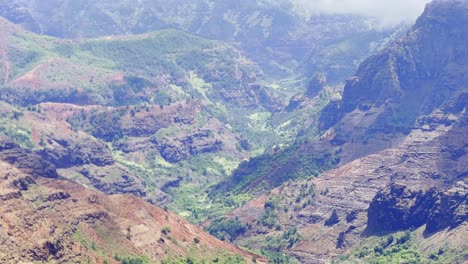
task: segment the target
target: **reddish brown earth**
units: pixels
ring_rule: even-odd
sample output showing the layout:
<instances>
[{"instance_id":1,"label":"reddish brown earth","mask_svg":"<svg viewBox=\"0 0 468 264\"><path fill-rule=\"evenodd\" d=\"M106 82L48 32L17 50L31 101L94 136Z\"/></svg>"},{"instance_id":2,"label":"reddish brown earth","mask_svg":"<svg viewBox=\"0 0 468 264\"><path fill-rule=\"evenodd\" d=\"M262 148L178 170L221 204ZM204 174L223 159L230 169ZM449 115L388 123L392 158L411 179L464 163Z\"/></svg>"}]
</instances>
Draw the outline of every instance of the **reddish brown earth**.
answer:
<instances>
[{"instance_id":1,"label":"reddish brown earth","mask_svg":"<svg viewBox=\"0 0 468 264\"><path fill-rule=\"evenodd\" d=\"M278 216L282 231L296 226L303 239L287 251L306 263L325 263L358 245L364 237L382 234L369 228L374 225L376 211L383 215L384 219L377 219L379 228L390 227L389 232L412 227L409 221L417 221L412 228L420 228L421 239L417 242L423 252L432 252L443 246L456 249L466 247L467 225L468 210L467 206L468 180L465 175L468 170L468 158L467 154L454 158L451 153L455 150L448 150L452 146L466 146L468 137L464 121L451 126L439 125L430 130L423 131L417 128L405 138L400 145L357 159L329 172L324 173L320 177L288 184L273 190L267 197L261 196L229 214L230 217L238 216L252 227L243 237L248 238L268 233L275 234L274 230L267 231L263 226L255 223L263 214L265 201L270 197L280 197ZM388 186L401 186L406 190L401 194L387 193ZM315 193L303 195L299 192L305 186L313 186ZM389 200L376 205L376 197L381 197L386 194ZM426 204L418 205L418 195L424 195L427 200ZM336 221L329 221L335 212L337 217ZM424 217L425 212L430 212Z\"/></svg>"},{"instance_id":2,"label":"reddish brown earth","mask_svg":"<svg viewBox=\"0 0 468 264\"><path fill-rule=\"evenodd\" d=\"M38 177L36 173L41 173L41 166L33 164L39 164L39 157L2 140L1 144L0 181L0 263L26 263L32 261L55 263L74 263L84 261L101 264L105 260L114 263L113 255L128 256L145 255L155 262L169 257L182 258L189 256L208 260L224 253L242 256L248 262L257 257L257 263L265 263L265 260L212 237L201 229L172 213L153 206L134 196L122 195L107 196L87 189L73 182L58 179L49 174L48 178ZM19 169L27 162L28 168L37 168L33 170ZM194 242L195 237L199 239L199 243ZM20 164L12 160L21 160Z\"/></svg>"}]
</instances>

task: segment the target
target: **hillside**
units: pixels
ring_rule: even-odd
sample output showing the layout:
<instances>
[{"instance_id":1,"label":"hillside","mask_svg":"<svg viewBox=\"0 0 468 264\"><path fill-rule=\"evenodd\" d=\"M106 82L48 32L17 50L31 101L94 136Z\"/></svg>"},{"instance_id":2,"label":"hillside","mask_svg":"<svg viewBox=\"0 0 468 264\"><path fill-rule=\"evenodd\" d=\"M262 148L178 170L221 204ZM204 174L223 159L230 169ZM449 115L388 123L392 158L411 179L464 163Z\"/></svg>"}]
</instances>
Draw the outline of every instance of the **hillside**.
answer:
<instances>
[{"instance_id":1,"label":"hillside","mask_svg":"<svg viewBox=\"0 0 468 264\"><path fill-rule=\"evenodd\" d=\"M157 260L175 264L177 260L210 261L217 259L219 263L251 263L253 259L262 263L263 259L220 241L172 213L155 207L133 196L118 195L108 196L87 189L75 183L60 178L52 165L40 159L40 157L1 138L0 145L1 170L0 179L0 214L0 262L5 263L15 263L28 261L54 263L121 263L125 260L141 261L146 264Z\"/></svg>"},{"instance_id":2,"label":"hillside","mask_svg":"<svg viewBox=\"0 0 468 264\"><path fill-rule=\"evenodd\" d=\"M356 15L309 13L295 0L226 1L222 0L132 1L0 0L0 187L0 262L87 263L301 263L462 263L468 262L467 154L468 56L468 4L463 0L434 0L410 29L404 25L379 28L371 18Z\"/></svg>"},{"instance_id":3,"label":"hillside","mask_svg":"<svg viewBox=\"0 0 468 264\"><path fill-rule=\"evenodd\" d=\"M466 260L466 222L468 218L466 173L468 169L466 152L467 122L466 108L467 104L466 67L467 55L466 46L468 5L463 1L436 1L428 6L413 28L402 38L382 52L366 60L344 88L343 98L328 105L321 114L322 138L317 141L302 142L244 162L234 172L231 179L212 191L215 197L219 189L264 194L226 216L237 217L250 228L237 238L238 243L253 247L266 241L268 246L256 248L267 251L285 250L304 262L318 263L334 258L341 263L352 260L391 262L396 261L432 261L442 263L461 263ZM395 244L393 240L405 230L409 230L406 240ZM302 238L283 243L284 239L291 237L291 232ZM432 255L439 247L444 248L439 255ZM294 183L289 179L308 178ZM344 253L349 254L340 258L335 257Z\"/></svg>"},{"instance_id":4,"label":"hillside","mask_svg":"<svg viewBox=\"0 0 468 264\"><path fill-rule=\"evenodd\" d=\"M166 30L140 35L107 37L96 39L70 41L41 36L28 32L2 19L2 81L0 97L7 103L2 103L1 131L23 146L30 148L55 165L63 176L107 193L133 193L161 206L171 203L174 210L183 211L195 221L198 217L193 215L194 205L172 199L176 196L184 198L188 194L167 193L171 187L192 185L187 191L191 195L204 195L199 187L224 177L242 160L280 138L274 133L256 128L263 126L264 119L257 120L255 116L268 115L281 109L282 103L272 90L257 78L257 66L228 44L208 40L176 30ZM247 122L255 122L255 126L245 127Z\"/></svg>"},{"instance_id":5,"label":"hillside","mask_svg":"<svg viewBox=\"0 0 468 264\"><path fill-rule=\"evenodd\" d=\"M327 72L332 83L340 82L353 73L359 62L380 48L400 30L399 28L382 29L377 27L372 19L349 15L330 15L312 16L296 5L297 0L290 3L279 1L227 1L217 0L137 1L119 0L117 5L114 1L73 1L69 0L23 1L0 1L0 15L34 32L62 38L85 38L111 35L140 34L168 28L177 28L210 39L222 40L237 45L252 60L258 63L269 79L293 78L298 72L308 77L317 72Z\"/></svg>"},{"instance_id":6,"label":"hillside","mask_svg":"<svg viewBox=\"0 0 468 264\"><path fill-rule=\"evenodd\" d=\"M179 30L168 29L137 35L108 36L92 39L65 40L31 33L5 20L1 20L2 81L0 98L6 102L1 128L4 134L32 149L59 168L59 173L65 177L109 194L120 193L133 193L161 206L165 205L196 222L233 208L250 197L241 194L232 201L217 201L211 205L206 190L229 175L243 160L261 153L270 146L291 141L305 127L311 128L309 135L316 136L318 112L339 92L339 88L309 86L300 109L292 108L285 102L290 95L302 89L301 82L285 86L267 82L257 64L244 56L241 50L224 42L208 40ZM51 125L41 126L45 119ZM195 195L198 200L186 199Z\"/></svg>"},{"instance_id":7,"label":"hillside","mask_svg":"<svg viewBox=\"0 0 468 264\"><path fill-rule=\"evenodd\" d=\"M43 131L33 131L28 118L20 118L13 126L4 122L2 130L15 138L22 138L72 179L107 193L135 193L158 205L167 205L196 222L233 208L249 198L241 194L233 201L219 201L211 205L205 190L229 175L244 160L262 153L271 146L290 142L305 129L308 136L317 136L318 113L331 99L339 97L341 86L336 84L356 68L356 63L398 35L398 29L377 30L365 18L349 16L303 17L291 6L263 2L183 1L142 1L137 3L121 0L117 9L114 2L66 1L0 1L0 14L15 23L35 32L52 36L75 38L71 40L36 35L6 21L2 21L4 78L1 95L2 99L13 105L16 112L39 109L44 117L69 108L54 127ZM68 150L71 146L80 145L90 135L96 146L79 147L88 150L96 149L108 164L91 161L61 164L64 159L77 156L77 152ZM323 71L332 85L314 90L296 109L285 105L289 99L312 89L309 80L314 73ZM74 140L57 137L51 132L68 125L63 123L65 118L71 126L66 133L85 132L88 136L74 135ZM164 121L151 124L164 114ZM185 198L196 195L198 202ZM32 140L32 134L40 137ZM51 102L59 105L48 106Z\"/></svg>"}]
</instances>

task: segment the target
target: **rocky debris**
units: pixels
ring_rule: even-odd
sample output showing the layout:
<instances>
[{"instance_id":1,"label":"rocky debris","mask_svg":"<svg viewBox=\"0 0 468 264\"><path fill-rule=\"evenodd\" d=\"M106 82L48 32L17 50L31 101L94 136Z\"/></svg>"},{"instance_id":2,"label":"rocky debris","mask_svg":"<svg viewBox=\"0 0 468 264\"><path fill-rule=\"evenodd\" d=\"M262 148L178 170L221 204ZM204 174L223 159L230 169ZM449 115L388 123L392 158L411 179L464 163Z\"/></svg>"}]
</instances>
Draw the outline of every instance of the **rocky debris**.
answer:
<instances>
[{"instance_id":1,"label":"rocky debris","mask_svg":"<svg viewBox=\"0 0 468 264\"><path fill-rule=\"evenodd\" d=\"M341 232L338 237L337 241L336 246L337 249L344 248L345 246L345 240L346 232Z\"/></svg>"},{"instance_id":2,"label":"rocky debris","mask_svg":"<svg viewBox=\"0 0 468 264\"><path fill-rule=\"evenodd\" d=\"M102 192L108 194L133 194L140 197L145 197L147 194L146 190L146 186L144 182L133 175L125 168L119 165L114 165L102 167L98 167L90 165L86 165L88 166L77 167L76 170L90 181L93 187Z\"/></svg>"},{"instance_id":3,"label":"rocky debris","mask_svg":"<svg viewBox=\"0 0 468 264\"><path fill-rule=\"evenodd\" d=\"M82 110L68 117L67 121L74 127L85 131L97 138L110 142L121 138L125 136L134 137L147 137L151 136L161 129L166 128L175 123L180 124L189 125L194 123L196 114L200 111L201 107L199 101L174 103L163 108L159 106L140 106L113 108L97 107L86 111Z\"/></svg>"},{"instance_id":4,"label":"rocky debris","mask_svg":"<svg viewBox=\"0 0 468 264\"><path fill-rule=\"evenodd\" d=\"M295 197L288 193L298 193L304 184L313 185L316 195L310 204L303 204L299 210L280 218L282 228L296 226L303 237L302 241L287 251L306 263L312 259L314 263L325 263L333 256L337 256L359 244L363 237L369 234L374 235L384 231L388 232L419 227L424 228L429 243L446 236L466 236L465 226L467 221L466 199L468 192L467 184L468 158L467 151L468 129L467 115L464 111L457 114L442 112L438 109L421 118L439 120L430 129L426 129L427 122L416 122L408 134L394 137L390 144L384 136L377 141L361 145L347 141L341 145L342 151L341 155L348 154L354 157L364 155L359 158L354 158L335 169L322 173L319 177L288 184L272 191L272 195L283 197L283 204L294 203ZM373 148L373 144L385 145L385 150L372 150L373 154L360 154L360 147L366 152ZM252 211L253 204L244 205L243 211ZM450 247L456 248L461 246L450 242ZM247 233L255 233L255 227ZM444 119L452 121L444 123ZM342 220L336 224L337 219Z\"/></svg>"},{"instance_id":5,"label":"rocky debris","mask_svg":"<svg viewBox=\"0 0 468 264\"><path fill-rule=\"evenodd\" d=\"M126 153L141 151L147 152L156 149L167 162L176 163L189 157L204 153L221 151L224 144L216 135L215 130L219 134L225 128L220 126L218 121L209 120L206 128L193 132L191 126L196 124L195 118L201 110L201 103L196 101L186 103L178 103L162 108L154 106L148 107L132 114L132 109L128 108L111 111L104 108L86 112L82 111L68 119L72 125L87 130L92 134L106 141L116 140L115 135L121 138L113 145L118 149ZM65 140L56 140L50 147L42 149L41 154L61 167L79 166L85 164L92 164L100 166L112 165L114 161L106 144L91 139L84 143L80 144ZM169 135L168 138L159 138L155 133L162 129L177 124L181 132ZM95 153L91 157L89 153Z\"/></svg>"},{"instance_id":6,"label":"rocky debris","mask_svg":"<svg viewBox=\"0 0 468 264\"><path fill-rule=\"evenodd\" d=\"M176 163L186 158L190 155L195 156L202 153L215 153L221 151L223 146L223 142L218 139L214 136L212 131L205 129L189 135L185 136L182 138L176 138L171 141L173 142L161 142L154 138L153 137L152 142L156 145L162 157L167 161L171 163Z\"/></svg>"},{"instance_id":7,"label":"rocky debris","mask_svg":"<svg viewBox=\"0 0 468 264\"><path fill-rule=\"evenodd\" d=\"M90 223L94 223L98 220L102 220L104 218L108 216L108 213L103 211L97 211L95 212L87 213L83 214L78 217L78 222L84 221L85 222Z\"/></svg>"},{"instance_id":8,"label":"rocky debris","mask_svg":"<svg viewBox=\"0 0 468 264\"><path fill-rule=\"evenodd\" d=\"M428 214L434 201L432 199L433 191L427 196L421 192L414 191L402 185L393 185L376 194L369 207L368 212L368 228L371 232L388 231L394 231L403 229L416 228L423 225L427 220Z\"/></svg>"},{"instance_id":9,"label":"rocky debris","mask_svg":"<svg viewBox=\"0 0 468 264\"><path fill-rule=\"evenodd\" d=\"M309 224L315 224L321 222L323 219L322 215L312 213L308 212L301 211L297 216L298 218L305 221Z\"/></svg>"},{"instance_id":10,"label":"rocky debris","mask_svg":"<svg viewBox=\"0 0 468 264\"><path fill-rule=\"evenodd\" d=\"M34 153L30 151L20 149L16 149L21 152L35 154L28 157L40 155L34 162L40 162L51 163L58 169L57 173L61 176L96 189L108 194L116 194L129 193L143 197L147 196L146 187L141 179L140 179L126 168L114 160L113 154L108 144L82 132L71 129L70 125L65 122L65 119L78 113L85 113L101 107L86 107L72 106L64 104L51 103L44 106L41 114L33 113L26 116L34 126L33 131L33 140L36 145ZM17 182L18 187L25 189L28 183L23 180ZM10 149L15 145L3 140L4 144L3 149Z\"/></svg>"},{"instance_id":11,"label":"rocky debris","mask_svg":"<svg viewBox=\"0 0 468 264\"><path fill-rule=\"evenodd\" d=\"M259 105L271 112L277 112L281 111L284 107L284 102L278 97L273 94L268 88L261 84L256 83L253 83L237 89L224 89L221 91L221 95L225 101L240 107L251 108L257 108Z\"/></svg>"},{"instance_id":12,"label":"rocky debris","mask_svg":"<svg viewBox=\"0 0 468 264\"><path fill-rule=\"evenodd\" d=\"M93 164L74 164L68 161L70 167L76 170L90 181L93 187L107 194L130 193L142 197L146 197L146 192L144 183L124 168L113 163L112 155L109 152L104 155L91 152L78 158L84 160L88 158L95 161L102 166L97 166ZM37 177L58 178L58 174L54 166L50 163L31 151L22 148L3 138L0 142L0 159L7 162L27 174ZM10 185L21 191L27 191L30 185L35 184L35 180L29 176L16 178ZM81 150L86 149L85 144L92 144L97 141L88 141L79 146L70 149L77 149L77 154ZM59 196L50 197L47 199L65 199L66 193ZM98 162L96 161L111 160L111 165L103 166L106 162ZM3 197L4 199L17 197L14 194L7 197ZM100 150L104 149L109 151L107 147L97 148ZM68 147L66 141L60 142ZM92 158L93 154L98 158ZM99 157L108 157L101 159ZM96 149L91 147L91 150Z\"/></svg>"},{"instance_id":13,"label":"rocky debris","mask_svg":"<svg viewBox=\"0 0 468 264\"><path fill-rule=\"evenodd\" d=\"M119 150L123 152L124 153L131 153L147 151L159 151L156 147L157 140L153 138L130 138L125 139L122 139L114 142L113 145L114 148Z\"/></svg>"},{"instance_id":14,"label":"rocky debris","mask_svg":"<svg viewBox=\"0 0 468 264\"><path fill-rule=\"evenodd\" d=\"M318 127L320 131L325 131L329 129L333 126L338 123L339 120L343 117L343 113L340 110L341 105L341 101L334 100L327 104L321 112L319 118Z\"/></svg>"},{"instance_id":15,"label":"rocky debris","mask_svg":"<svg viewBox=\"0 0 468 264\"><path fill-rule=\"evenodd\" d=\"M171 163L176 163L186 158L187 158L188 154L186 151L186 149L177 147L178 146L163 144L165 145L160 146L160 153L163 158L167 161Z\"/></svg>"},{"instance_id":16,"label":"rocky debris","mask_svg":"<svg viewBox=\"0 0 468 264\"><path fill-rule=\"evenodd\" d=\"M194 118L190 116L191 117L183 116L175 116L173 122L174 120L174 123L186 125L190 125L194 123Z\"/></svg>"},{"instance_id":17,"label":"rocky debris","mask_svg":"<svg viewBox=\"0 0 468 264\"><path fill-rule=\"evenodd\" d=\"M37 145L34 152L23 149L7 141L0 141L3 143L0 148L0 158L7 161L11 161L14 166L26 170L35 170L32 175L51 177L47 175L60 176L91 186L108 194L129 193L144 197L146 193L145 184L125 168L115 162L112 151L106 143L83 133L71 130L65 121L53 118L45 113L45 115L32 114L29 118L34 125L34 140ZM76 112L81 112L79 107L70 108L66 106L56 104L51 106L69 110L68 116ZM23 179L18 179L17 186L23 190L28 188L28 182ZM45 107L45 111L50 108Z\"/></svg>"},{"instance_id":18,"label":"rocky debris","mask_svg":"<svg viewBox=\"0 0 468 264\"><path fill-rule=\"evenodd\" d=\"M6 201L16 199L22 198L22 196L21 192L12 192L4 195L0 195L0 201Z\"/></svg>"},{"instance_id":19,"label":"rocky debris","mask_svg":"<svg viewBox=\"0 0 468 264\"><path fill-rule=\"evenodd\" d=\"M250 151L251 150L251 146L248 140L244 139L240 139L236 138L239 142L240 147L244 150L246 151Z\"/></svg>"},{"instance_id":20,"label":"rocky debris","mask_svg":"<svg viewBox=\"0 0 468 264\"><path fill-rule=\"evenodd\" d=\"M35 182L33 178L29 176L25 176L27 177L15 179L12 183L11 185L21 191L26 191L28 190L30 185L35 184Z\"/></svg>"},{"instance_id":21,"label":"rocky debris","mask_svg":"<svg viewBox=\"0 0 468 264\"><path fill-rule=\"evenodd\" d=\"M258 107L259 103L259 98L257 92L252 89L224 89L221 91L221 95L224 101L235 105L240 107L247 108L254 108Z\"/></svg>"},{"instance_id":22,"label":"rocky debris","mask_svg":"<svg viewBox=\"0 0 468 264\"><path fill-rule=\"evenodd\" d=\"M424 13L413 27L406 35L382 52L369 58L361 64L357 72L345 85L342 101L331 103L321 114L320 121L322 131L332 128L340 139L349 140L363 138L367 140L384 135L407 134L413 128L417 119L440 109L449 109L461 111L466 105L466 94L465 84L468 80L466 74L467 68L468 52L466 46L468 31L463 25L468 19L466 15L467 6L464 1L435 1L428 5ZM452 120L446 118L437 120L426 120L428 129L441 123L449 126Z\"/></svg>"},{"instance_id":23,"label":"rocky debris","mask_svg":"<svg viewBox=\"0 0 468 264\"><path fill-rule=\"evenodd\" d=\"M38 151L41 156L52 163L58 168L66 168L74 166L79 166L87 164L93 164L99 166L104 166L111 165L115 163L110 149L106 144L89 137L71 138L67 138L51 138L46 141L50 142L43 148Z\"/></svg>"},{"instance_id":24,"label":"rocky debris","mask_svg":"<svg viewBox=\"0 0 468 264\"><path fill-rule=\"evenodd\" d=\"M239 166L233 176L233 180L244 181L249 176L255 177L253 182L261 182L263 187L291 172L311 163L294 163L301 155L323 153L324 149L338 155L340 160L336 169L321 173L320 177L309 179L307 183L314 186L317 195L311 204L304 203L298 210L279 219L283 228L297 226L304 239L288 251L303 260L317 259L317 263L325 262L359 244L365 235L426 226L425 231L433 237L456 236L466 236L466 207L468 159L468 122L466 94L468 52L467 47L467 35L468 4L464 1L435 1L428 5L422 17L406 35L387 49L363 62L356 74L345 86L342 100L332 102L324 109L319 120L321 128L326 131L320 140L301 144L288 161L276 169L277 164L270 164L279 174L267 178L256 172L261 156ZM271 192L277 191L285 204L293 203L294 199L287 195L287 189L299 191L303 182L296 182L287 187L283 193L279 187ZM308 220L312 215L323 216L318 222ZM416 243L434 243L434 239ZM244 212L255 205L245 205ZM452 242L451 247L461 247ZM312 174L301 174L306 177Z\"/></svg>"},{"instance_id":25,"label":"rocky debris","mask_svg":"<svg viewBox=\"0 0 468 264\"><path fill-rule=\"evenodd\" d=\"M199 103L195 101L188 103L179 103L168 106L161 110L159 106L151 106L148 113L146 110L136 114L129 120L125 118L120 122L122 122L121 126L124 134L132 137L151 136L162 128L166 128L175 123L177 124L190 125L195 123L196 114L201 111L201 107Z\"/></svg>"},{"instance_id":26,"label":"rocky debris","mask_svg":"<svg viewBox=\"0 0 468 264\"><path fill-rule=\"evenodd\" d=\"M356 220L358 216L358 212L356 211L352 211L348 213L347 212L346 219L347 223L351 223L355 220Z\"/></svg>"},{"instance_id":27,"label":"rocky debris","mask_svg":"<svg viewBox=\"0 0 468 264\"><path fill-rule=\"evenodd\" d=\"M202 144L194 145L190 146L189 151L189 153L193 156L195 156L201 153L213 153L218 152L222 150L223 143L221 141L217 140L213 141L215 142L207 142Z\"/></svg>"},{"instance_id":28,"label":"rocky debris","mask_svg":"<svg viewBox=\"0 0 468 264\"><path fill-rule=\"evenodd\" d=\"M69 193L60 191L61 192L54 193L50 195L47 197L47 201L51 202L53 201L60 200L64 200L69 198L72 196Z\"/></svg>"},{"instance_id":29,"label":"rocky debris","mask_svg":"<svg viewBox=\"0 0 468 264\"><path fill-rule=\"evenodd\" d=\"M183 179L181 177L177 178L177 179L166 182L161 188L161 189L163 192L167 192L170 188L175 188L179 187Z\"/></svg>"},{"instance_id":30,"label":"rocky debris","mask_svg":"<svg viewBox=\"0 0 468 264\"><path fill-rule=\"evenodd\" d=\"M31 260L36 261L40 261L42 262L49 261L52 259L60 259L60 256L61 257L59 253L63 250L63 246L62 246L60 241L58 241L52 242L48 241L43 244L43 245L33 249L29 250L28 255L29 255Z\"/></svg>"},{"instance_id":31,"label":"rocky debris","mask_svg":"<svg viewBox=\"0 0 468 264\"><path fill-rule=\"evenodd\" d=\"M58 176L55 166L48 162L42 159L37 155L28 150L19 147L19 146L5 138L0 137L0 160L7 162L12 165L23 171L36 177L57 178Z\"/></svg>"}]
</instances>

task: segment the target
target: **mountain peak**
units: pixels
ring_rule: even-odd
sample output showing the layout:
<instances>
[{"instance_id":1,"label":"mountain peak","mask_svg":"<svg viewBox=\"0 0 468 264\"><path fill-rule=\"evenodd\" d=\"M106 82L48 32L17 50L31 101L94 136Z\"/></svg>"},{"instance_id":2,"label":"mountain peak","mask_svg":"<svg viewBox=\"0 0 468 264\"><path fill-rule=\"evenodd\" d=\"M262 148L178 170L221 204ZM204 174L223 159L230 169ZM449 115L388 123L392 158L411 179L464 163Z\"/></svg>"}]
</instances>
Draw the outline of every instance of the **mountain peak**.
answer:
<instances>
[{"instance_id":1,"label":"mountain peak","mask_svg":"<svg viewBox=\"0 0 468 264\"><path fill-rule=\"evenodd\" d=\"M462 73L466 68L466 61L468 61L468 50L466 46L468 38L468 5L466 1L436 1L427 5L426 9L413 28L402 38L391 45L385 50L379 54L372 56L362 63L357 72L346 84L341 102L334 107L330 106L322 113L323 129L328 129L348 113L359 111L368 112L373 109L374 114L363 117L364 122L371 122L374 128L384 126L407 127L411 126L418 116L431 113L435 109L439 107L451 97L458 95L466 78ZM329 122L332 116L333 122Z\"/></svg>"},{"instance_id":2,"label":"mountain peak","mask_svg":"<svg viewBox=\"0 0 468 264\"><path fill-rule=\"evenodd\" d=\"M431 23L448 24L454 25L462 27L466 25L466 21L468 21L468 2L461 0L436 0L428 4L427 4L424 12L417 20L415 26L417 28L427 23Z\"/></svg>"}]
</instances>

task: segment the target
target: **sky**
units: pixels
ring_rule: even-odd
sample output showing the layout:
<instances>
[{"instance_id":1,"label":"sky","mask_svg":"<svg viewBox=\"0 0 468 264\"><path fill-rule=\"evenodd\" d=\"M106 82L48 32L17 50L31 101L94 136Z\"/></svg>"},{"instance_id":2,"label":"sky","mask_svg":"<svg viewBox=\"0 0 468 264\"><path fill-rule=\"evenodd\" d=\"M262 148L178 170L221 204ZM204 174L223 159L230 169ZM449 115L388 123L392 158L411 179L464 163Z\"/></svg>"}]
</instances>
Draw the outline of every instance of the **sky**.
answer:
<instances>
[{"instance_id":1,"label":"sky","mask_svg":"<svg viewBox=\"0 0 468 264\"><path fill-rule=\"evenodd\" d=\"M381 26L390 26L402 23L403 22L413 22L423 11L426 3L430 2L430 0L292 0L302 6L305 6L311 12L317 14L349 14L362 15L368 17L376 18L378 22Z\"/></svg>"}]
</instances>

